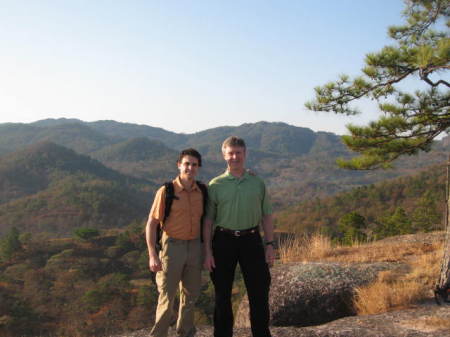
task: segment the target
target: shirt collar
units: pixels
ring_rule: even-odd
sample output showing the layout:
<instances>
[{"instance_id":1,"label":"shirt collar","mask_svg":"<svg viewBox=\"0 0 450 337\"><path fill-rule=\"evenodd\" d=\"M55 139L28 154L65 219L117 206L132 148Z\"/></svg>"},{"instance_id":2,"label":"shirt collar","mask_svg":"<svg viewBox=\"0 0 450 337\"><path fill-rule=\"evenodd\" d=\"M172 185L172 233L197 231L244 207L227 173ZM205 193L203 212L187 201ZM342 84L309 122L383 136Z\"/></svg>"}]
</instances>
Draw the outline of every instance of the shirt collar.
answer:
<instances>
[{"instance_id":1,"label":"shirt collar","mask_svg":"<svg viewBox=\"0 0 450 337\"><path fill-rule=\"evenodd\" d=\"M227 179L232 180L237 180L241 181L246 179L249 175L248 171L246 170L245 170L243 175L239 178L238 178L233 175L228 171L227 170L224 174Z\"/></svg>"},{"instance_id":2,"label":"shirt collar","mask_svg":"<svg viewBox=\"0 0 450 337\"><path fill-rule=\"evenodd\" d=\"M174 188L175 192L180 192L184 190L185 190L184 186L182 185L181 180L179 176L178 176L173 180ZM199 188L196 182L195 181L191 190L191 191L198 190Z\"/></svg>"}]
</instances>

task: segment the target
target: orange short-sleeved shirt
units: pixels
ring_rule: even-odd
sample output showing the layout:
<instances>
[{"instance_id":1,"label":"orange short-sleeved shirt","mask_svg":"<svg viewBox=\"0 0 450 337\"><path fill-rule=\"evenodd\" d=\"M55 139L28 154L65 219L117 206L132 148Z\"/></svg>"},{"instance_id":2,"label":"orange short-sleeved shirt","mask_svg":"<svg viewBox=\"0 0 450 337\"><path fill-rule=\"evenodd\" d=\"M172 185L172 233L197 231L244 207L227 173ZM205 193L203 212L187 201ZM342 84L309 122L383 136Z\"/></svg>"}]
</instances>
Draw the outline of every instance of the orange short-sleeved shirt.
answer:
<instances>
[{"instance_id":1,"label":"orange short-sleeved shirt","mask_svg":"<svg viewBox=\"0 0 450 337\"><path fill-rule=\"evenodd\" d=\"M190 191L186 190L181 183L180 178L178 177L173 180L174 188L174 193L177 198L173 200L169 216L163 225L163 229L169 237L184 240L191 240L200 237L200 223L203 212L203 197L201 191L196 182ZM164 218L165 200L165 188L163 185L156 193L155 197L149 216L162 222Z\"/></svg>"}]
</instances>

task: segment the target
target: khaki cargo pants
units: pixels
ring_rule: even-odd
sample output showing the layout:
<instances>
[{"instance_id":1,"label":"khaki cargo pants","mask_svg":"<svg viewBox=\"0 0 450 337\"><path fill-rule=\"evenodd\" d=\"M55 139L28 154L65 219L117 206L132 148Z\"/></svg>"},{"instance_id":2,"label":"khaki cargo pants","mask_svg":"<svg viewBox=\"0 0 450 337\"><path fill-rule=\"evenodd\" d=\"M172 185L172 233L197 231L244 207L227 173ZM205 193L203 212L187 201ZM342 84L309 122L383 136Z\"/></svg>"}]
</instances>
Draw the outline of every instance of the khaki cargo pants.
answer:
<instances>
[{"instance_id":1,"label":"khaki cargo pants","mask_svg":"<svg viewBox=\"0 0 450 337\"><path fill-rule=\"evenodd\" d=\"M162 242L162 248L160 253L160 257L162 264L162 271L157 272L156 279L159 295L154 327L151 332L151 337L167 337L169 327L174 316L174 300L178 286L180 290L180 301L178 317L176 328L177 336L187 337L195 335L194 318L194 312L195 304L200 292L201 285L202 251L200 239L190 240L181 240L170 238L163 231Z\"/></svg>"}]
</instances>

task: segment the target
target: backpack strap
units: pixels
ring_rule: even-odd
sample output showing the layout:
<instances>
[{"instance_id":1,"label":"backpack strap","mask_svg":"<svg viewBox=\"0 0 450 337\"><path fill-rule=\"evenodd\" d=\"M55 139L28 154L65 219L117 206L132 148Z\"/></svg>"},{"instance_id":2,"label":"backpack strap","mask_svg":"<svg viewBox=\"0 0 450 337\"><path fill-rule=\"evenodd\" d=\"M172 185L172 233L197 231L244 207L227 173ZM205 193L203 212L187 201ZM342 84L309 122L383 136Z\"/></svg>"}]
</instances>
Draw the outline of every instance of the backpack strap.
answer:
<instances>
[{"instance_id":1,"label":"backpack strap","mask_svg":"<svg viewBox=\"0 0 450 337\"><path fill-rule=\"evenodd\" d=\"M174 185L172 181L168 182L164 182L165 189L165 203L164 216L163 223L164 223L170 214L171 209L172 205L174 199L178 199L179 198L175 196L174 189Z\"/></svg>"},{"instance_id":2,"label":"backpack strap","mask_svg":"<svg viewBox=\"0 0 450 337\"><path fill-rule=\"evenodd\" d=\"M203 183L200 181L196 181L196 182L200 189L202 193L203 201L203 212L202 216L204 215L206 208L207 201L208 197L208 193L207 186Z\"/></svg>"},{"instance_id":3,"label":"backpack strap","mask_svg":"<svg viewBox=\"0 0 450 337\"><path fill-rule=\"evenodd\" d=\"M200 239L202 243L203 241L203 222L206 211L207 202L208 198L208 193L207 186L203 183L200 181L196 181L196 182L200 189L202 193L203 201L203 212L200 221Z\"/></svg>"},{"instance_id":4,"label":"backpack strap","mask_svg":"<svg viewBox=\"0 0 450 337\"><path fill-rule=\"evenodd\" d=\"M174 199L178 199L179 198L175 196L174 190L174 186L172 181L168 182L164 182L165 191L165 197L164 201L165 201L164 213L164 217L163 219L157 227L156 232L156 246L158 252L162 249L161 243L162 235L162 230L164 226L164 224L166 220L170 214L172 204Z\"/></svg>"}]
</instances>

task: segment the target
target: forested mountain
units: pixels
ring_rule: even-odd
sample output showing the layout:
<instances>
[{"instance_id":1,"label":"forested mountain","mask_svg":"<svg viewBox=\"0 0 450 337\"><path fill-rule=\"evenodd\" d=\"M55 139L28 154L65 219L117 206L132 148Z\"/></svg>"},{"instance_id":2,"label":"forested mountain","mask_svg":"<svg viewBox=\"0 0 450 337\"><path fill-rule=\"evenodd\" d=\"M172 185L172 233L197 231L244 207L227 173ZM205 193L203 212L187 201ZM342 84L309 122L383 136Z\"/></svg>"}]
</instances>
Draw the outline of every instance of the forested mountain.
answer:
<instances>
[{"instance_id":1,"label":"forested mountain","mask_svg":"<svg viewBox=\"0 0 450 337\"><path fill-rule=\"evenodd\" d=\"M87 156L78 154L74 151L51 142L42 142L30 146L22 150L0 158L0 186L2 193L0 197L0 203L10 201L16 198L35 193L48 187L53 182L62 178L80 173L89 175L99 178L105 178L111 180L122 180L125 178L117 172L106 167L99 162Z\"/></svg>"},{"instance_id":2,"label":"forested mountain","mask_svg":"<svg viewBox=\"0 0 450 337\"><path fill-rule=\"evenodd\" d=\"M76 122L72 123L57 124L53 126L43 127L37 126L30 124L14 124L12 123L0 124L0 155L16 151L26 146L40 142L49 141L67 147L84 154L97 150L105 146L116 143L118 140L96 131L85 124Z\"/></svg>"},{"instance_id":3,"label":"forested mountain","mask_svg":"<svg viewBox=\"0 0 450 337\"><path fill-rule=\"evenodd\" d=\"M302 202L295 206L276 213L277 228L291 232L304 233L322 231L338 239L343 239L347 233L347 239L380 238L387 236L442 229L443 217L445 206L445 183L446 171L444 165L437 165L414 175L402 177L360 187L326 198L321 199L317 198Z\"/></svg>"},{"instance_id":4,"label":"forested mountain","mask_svg":"<svg viewBox=\"0 0 450 337\"><path fill-rule=\"evenodd\" d=\"M132 138L136 138L143 137L162 142L173 148L177 148L186 142L188 136L184 134L179 134L159 128L151 126L117 122L112 120L107 120L91 122L86 122L76 119L71 119L62 118L58 119L46 119L29 124L31 125L43 127L60 127L63 125L79 123L85 125L98 132L114 139L128 140Z\"/></svg>"},{"instance_id":5,"label":"forested mountain","mask_svg":"<svg viewBox=\"0 0 450 337\"><path fill-rule=\"evenodd\" d=\"M257 122L259 123L249 123L243 124L237 127L220 127L207 130L189 135L188 144L195 147L210 147L215 152L220 151L220 146L224 139L231 135L235 135L244 138L249 148L264 152L282 154L300 155L310 153L318 135L324 133L316 133L309 129L293 126L283 123ZM334 142L333 147L342 148L341 144L336 135L333 135L336 141Z\"/></svg>"},{"instance_id":6,"label":"forested mountain","mask_svg":"<svg viewBox=\"0 0 450 337\"><path fill-rule=\"evenodd\" d=\"M0 153L14 152L24 146L44 140L49 140L99 160L105 165L127 175L152 180L158 185L171 178L176 172L175 162L177 153L181 148L196 147L204 155L204 163L198 179L206 181L223 171L225 167L221 154L220 146L223 140L230 135L242 136L248 143L248 166L265 179L270 189L276 208L282 208L300 201L318 197L323 197L359 186L410 173L428 165L440 163L445 160L446 150L442 142L438 142L434 150L417 157L404 158L396 163L397 168L393 170L370 172L344 170L337 167L334 160L339 157L347 158L353 155L345 148L338 136L331 133L319 132L282 123L261 122L241 125L236 127L225 126L190 134L179 134L154 127L109 121L87 122L71 119L49 119L29 124L0 124Z\"/></svg>"},{"instance_id":7,"label":"forested mountain","mask_svg":"<svg viewBox=\"0 0 450 337\"><path fill-rule=\"evenodd\" d=\"M226 126L210 129L192 134L180 134L149 126L109 121L84 122L74 119L63 119L56 120L48 119L29 124L31 125L49 128L61 128L67 125L82 124L90 127L90 128L114 139L120 138L125 140L143 137L154 140L160 141L168 146L178 150L182 148L190 146L208 149L212 147L215 151L220 150L220 145L225 138L232 134L245 138L248 146L257 150L267 152L290 154L304 154L309 153L318 135L310 129L292 126L284 123L272 123L266 122L248 123L235 127ZM338 137L330 133L336 140Z\"/></svg>"},{"instance_id":8,"label":"forested mountain","mask_svg":"<svg viewBox=\"0 0 450 337\"><path fill-rule=\"evenodd\" d=\"M4 156L0 158L0 234L12 226L31 232L49 232L61 235L71 233L75 227L90 226L101 228L123 227L131 222L143 219L148 209L155 186L152 182L124 175L107 167L90 157L78 154L74 151L53 143L45 142L33 145L23 150Z\"/></svg>"},{"instance_id":9,"label":"forested mountain","mask_svg":"<svg viewBox=\"0 0 450 337\"><path fill-rule=\"evenodd\" d=\"M164 181L169 179L177 174L176 162L178 158L178 151L170 148L161 142L149 139L144 137L133 138L102 149L90 155L97 159L109 167L126 174L156 181Z\"/></svg>"},{"instance_id":10,"label":"forested mountain","mask_svg":"<svg viewBox=\"0 0 450 337\"><path fill-rule=\"evenodd\" d=\"M121 141L137 138L146 138L164 143L168 147L178 150L191 146L203 149L204 154L217 157L216 153L220 154L220 145L225 138L231 135L236 135L245 138L250 149L272 153L301 155L316 151L315 143L317 139L326 135L332 140L328 145L332 145L333 149L345 150L337 135L322 132L316 133L309 129L293 126L283 123L271 123L265 122L249 123L236 127L219 127L191 134L179 134L155 127L110 121L84 122L74 119L48 119L28 124L16 124L10 123L0 124L0 148L2 153L13 152L22 146L31 144L40 141L51 141L73 149L78 152L86 154L117 143Z\"/></svg>"}]
</instances>

